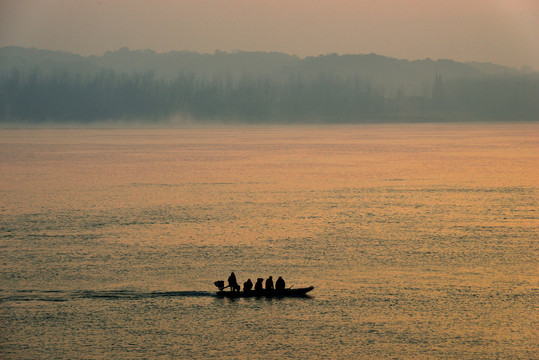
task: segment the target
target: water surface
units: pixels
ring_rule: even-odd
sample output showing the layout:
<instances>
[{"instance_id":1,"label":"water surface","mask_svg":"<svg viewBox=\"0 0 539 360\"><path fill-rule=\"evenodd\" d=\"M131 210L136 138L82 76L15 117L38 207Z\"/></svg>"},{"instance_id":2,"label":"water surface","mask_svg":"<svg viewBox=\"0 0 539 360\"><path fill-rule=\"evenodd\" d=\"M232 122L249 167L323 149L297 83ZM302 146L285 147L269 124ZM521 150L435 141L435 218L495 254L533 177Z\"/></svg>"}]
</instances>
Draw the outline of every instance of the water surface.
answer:
<instances>
[{"instance_id":1,"label":"water surface","mask_svg":"<svg viewBox=\"0 0 539 360\"><path fill-rule=\"evenodd\" d=\"M1 320L0 351L3 358L338 358L535 358L537 353L537 190L539 174L539 126L535 124L438 124L322 127L262 127L150 130L123 129L107 130L1 130L0 135L0 300ZM221 299L214 296L213 280L225 279L234 270L240 282L258 277L283 276L289 286L316 286L310 299Z\"/></svg>"}]
</instances>

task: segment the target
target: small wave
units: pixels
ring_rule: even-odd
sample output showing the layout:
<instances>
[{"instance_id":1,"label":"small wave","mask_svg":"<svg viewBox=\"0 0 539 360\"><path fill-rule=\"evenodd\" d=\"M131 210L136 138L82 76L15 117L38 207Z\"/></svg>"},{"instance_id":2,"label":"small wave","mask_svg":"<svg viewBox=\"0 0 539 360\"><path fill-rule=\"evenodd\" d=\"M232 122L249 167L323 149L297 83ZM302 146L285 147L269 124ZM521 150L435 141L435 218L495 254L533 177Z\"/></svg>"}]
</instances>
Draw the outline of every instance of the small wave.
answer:
<instances>
[{"instance_id":1,"label":"small wave","mask_svg":"<svg viewBox=\"0 0 539 360\"><path fill-rule=\"evenodd\" d=\"M0 297L0 302L44 301L57 302L67 301L81 299L85 299L132 300L152 298L193 297L214 297L216 293L205 291L159 291L145 292L130 290L82 290L70 291L48 290L44 291L36 290L20 290L18 291L12 291L8 292L2 291Z\"/></svg>"},{"instance_id":2,"label":"small wave","mask_svg":"<svg viewBox=\"0 0 539 360\"><path fill-rule=\"evenodd\" d=\"M142 292L127 290L109 290L107 291L83 291L75 292L74 295L80 298L97 298L120 299L142 299L147 298L170 297L205 297L214 296L214 293L201 291L164 291Z\"/></svg>"},{"instance_id":3,"label":"small wave","mask_svg":"<svg viewBox=\"0 0 539 360\"><path fill-rule=\"evenodd\" d=\"M62 302L67 301L70 299L57 292L51 294L44 292L28 291L23 292L9 293L3 293L0 297L0 303L7 302L24 302L33 301L56 302Z\"/></svg>"},{"instance_id":4,"label":"small wave","mask_svg":"<svg viewBox=\"0 0 539 360\"><path fill-rule=\"evenodd\" d=\"M216 293L212 292L202 291L170 291L168 292L153 292L149 294L153 295L150 297L214 297Z\"/></svg>"}]
</instances>

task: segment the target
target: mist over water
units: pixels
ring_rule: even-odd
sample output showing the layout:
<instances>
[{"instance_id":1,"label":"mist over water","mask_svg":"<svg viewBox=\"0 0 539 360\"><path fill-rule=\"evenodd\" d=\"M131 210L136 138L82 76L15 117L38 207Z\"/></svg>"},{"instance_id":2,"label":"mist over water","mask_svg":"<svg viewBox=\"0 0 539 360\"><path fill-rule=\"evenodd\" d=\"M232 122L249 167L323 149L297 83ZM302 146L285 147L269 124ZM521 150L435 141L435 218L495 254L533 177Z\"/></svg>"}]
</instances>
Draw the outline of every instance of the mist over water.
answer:
<instances>
[{"instance_id":1,"label":"mist over water","mask_svg":"<svg viewBox=\"0 0 539 360\"><path fill-rule=\"evenodd\" d=\"M0 314L2 329L0 352L3 358L457 358L533 358L537 352L535 307L537 299L537 197L539 125L533 124L454 124L274 127L237 127L141 130L123 129L3 130L0 134L0 275ZM225 280L233 270L241 283L258 277L283 276L289 286L316 286L308 299L222 299L214 296L214 280Z\"/></svg>"}]
</instances>

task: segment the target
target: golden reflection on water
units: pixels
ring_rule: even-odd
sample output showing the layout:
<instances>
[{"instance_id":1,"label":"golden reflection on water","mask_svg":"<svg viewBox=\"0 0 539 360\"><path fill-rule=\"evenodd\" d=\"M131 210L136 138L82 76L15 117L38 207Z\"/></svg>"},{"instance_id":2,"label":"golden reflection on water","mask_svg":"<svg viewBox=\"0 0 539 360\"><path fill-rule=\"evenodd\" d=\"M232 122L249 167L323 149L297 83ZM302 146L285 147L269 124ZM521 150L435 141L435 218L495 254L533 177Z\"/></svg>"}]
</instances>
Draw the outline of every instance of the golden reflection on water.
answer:
<instances>
[{"instance_id":1,"label":"golden reflection on water","mask_svg":"<svg viewBox=\"0 0 539 360\"><path fill-rule=\"evenodd\" d=\"M484 215L478 218L483 226L494 226L498 223L528 226L533 220L510 215L523 210L508 190L517 188L535 191L539 180L538 155L539 130L536 124L504 125L472 125L393 125L373 126L234 128L155 130L6 130L0 134L2 171L0 186L3 191L3 213L14 214L39 211L40 207L104 211L119 207L158 207L197 206L199 212L196 216L215 216L220 220L212 224L175 223L163 230L184 234L183 241L226 242L247 242L260 239L316 235L320 227L351 228L377 232L380 226L398 229L400 225L390 222L394 216L413 225L418 217L448 223L454 216L465 218L467 212ZM508 205L496 214L489 214L486 191L504 188L497 196ZM444 206L459 211L445 213ZM369 219L385 219L381 222L370 222ZM150 234L155 230L144 227Z\"/></svg>"},{"instance_id":2,"label":"golden reflection on water","mask_svg":"<svg viewBox=\"0 0 539 360\"><path fill-rule=\"evenodd\" d=\"M153 273L145 265L119 258L117 265L101 264L108 277L106 286L158 284L163 287L179 286L181 290L197 290L211 283L217 267L241 269L242 273L278 271L304 285L315 283L317 303L311 303L315 315L302 307L285 317L295 334L303 328L293 328L293 321L319 321L320 336L279 337L280 341L297 347L303 356L314 355L300 344L308 344L325 356L417 357L424 350L433 357L530 357L537 348L534 333L537 323L532 315L537 293L537 188L539 180L539 128L538 124L450 124L220 128L83 130L3 130L0 134L0 215L4 224L5 248L15 254L19 239L49 238L76 239L87 236L104 241L75 248L82 263L90 262L95 245L113 259L120 248L136 246L160 259L151 264L167 270ZM15 255L6 262L6 274L12 268L24 275L3 278L7 289L37 288L42 280ZM88 276L64 281L60 271L57 279L46 279L49 286L99 286L97 270L89 270ZM146 273L114 277L127 266L144 268ZM198 328L185 326L200 345L208 341ZM212 247L228 253L221 259L210 258L205 252ZM237 303L258 311L260 303ZM191 349L191 356L206 354L203 349ZM171 254L179 248L193 253ZM287 354L275 349L267 354ZM239 328L251 320L242 318ZM49 272L46 264L38 271ZM330 334L341 340L331 341ZM205 322L216 322L209 316Z\"/></svg>"}]
</instances>

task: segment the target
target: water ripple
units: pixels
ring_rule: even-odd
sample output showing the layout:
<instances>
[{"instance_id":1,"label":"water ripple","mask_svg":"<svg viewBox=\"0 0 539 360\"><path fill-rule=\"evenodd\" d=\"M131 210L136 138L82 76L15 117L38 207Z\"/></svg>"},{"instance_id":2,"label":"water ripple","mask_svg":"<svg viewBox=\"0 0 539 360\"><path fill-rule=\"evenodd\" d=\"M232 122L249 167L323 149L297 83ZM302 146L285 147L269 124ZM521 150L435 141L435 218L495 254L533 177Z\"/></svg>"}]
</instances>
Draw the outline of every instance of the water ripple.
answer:
<instances>
[{"instance_id":1,"label":"water ripple","mask_svg":"<svg viewBox=\"0 0 539 360\"><path fill-rule=\"evenodd\" d=\"M87 299L132 300L154 298L189 297L214 297L216 293L205 291L154 291L148 292L132 290L78 290L72 291L44 290L20 290L18 291L12 291L8 292L4 291L0 291L0 303L4 302L37 301L49 301L53 302L70 301L80 299Z\"/></svg>"}]
</instances>

